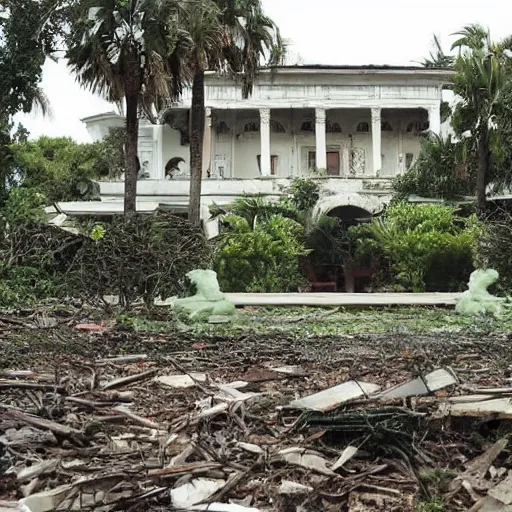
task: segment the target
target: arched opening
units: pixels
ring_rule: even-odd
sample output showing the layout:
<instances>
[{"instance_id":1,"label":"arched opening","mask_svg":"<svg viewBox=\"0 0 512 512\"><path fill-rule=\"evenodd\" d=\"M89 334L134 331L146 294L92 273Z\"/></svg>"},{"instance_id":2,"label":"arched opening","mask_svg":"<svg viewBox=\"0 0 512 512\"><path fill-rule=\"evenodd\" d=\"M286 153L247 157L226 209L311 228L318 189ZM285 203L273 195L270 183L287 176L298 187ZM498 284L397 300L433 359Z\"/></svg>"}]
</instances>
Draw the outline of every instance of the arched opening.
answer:
<instances>
[{"instance_id":1,"label":"arched opening","mask_svg":"<svg viewBox=\"0 0 512 512\"><path fill-rule=\"evenodd\" d=\"M330 210L327 214L330 217L335 217L339 219L345 228L363 223L367 223L371 221L372 215L369 211L359 207L351 205L341 205L343 206L338 206Z\"/></svg>"}]
</instances>

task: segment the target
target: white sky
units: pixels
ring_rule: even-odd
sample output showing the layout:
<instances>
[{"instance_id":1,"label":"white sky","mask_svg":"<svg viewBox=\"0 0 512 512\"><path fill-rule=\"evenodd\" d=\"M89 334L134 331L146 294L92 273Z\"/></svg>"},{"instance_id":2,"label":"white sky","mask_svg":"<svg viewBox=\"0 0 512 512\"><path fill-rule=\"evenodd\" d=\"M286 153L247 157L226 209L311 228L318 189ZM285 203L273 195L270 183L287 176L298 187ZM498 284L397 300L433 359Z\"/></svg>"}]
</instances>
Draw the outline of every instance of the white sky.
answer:
<instances>
[{"instance_id":1,"label":"white sky","mask_svg":"<svg viewBox=\"0 0 512 512\"><path fill-rule=\"evenodd\" d=\"M499 39L511 33L512 5L504 0L279 0L263 0L266 12L278 24L284 37L293 40L292 54L300 55L304 64L379 64L412 65L430 52L433 32L438 34L447 51L452 40L451 35L465 25L477 22L490 29L493 39ZM44 67L43 87L49 98L53 114L51 118L44 119L38 115L18 116L17 121L21 121L31 133L33 138L44 134L50 136L69 136L81 141L90 141L89 137L80 118L115 109L111 105L79 87L62 62L56 64L48 60Z\"/></svg>"}]
</instances>

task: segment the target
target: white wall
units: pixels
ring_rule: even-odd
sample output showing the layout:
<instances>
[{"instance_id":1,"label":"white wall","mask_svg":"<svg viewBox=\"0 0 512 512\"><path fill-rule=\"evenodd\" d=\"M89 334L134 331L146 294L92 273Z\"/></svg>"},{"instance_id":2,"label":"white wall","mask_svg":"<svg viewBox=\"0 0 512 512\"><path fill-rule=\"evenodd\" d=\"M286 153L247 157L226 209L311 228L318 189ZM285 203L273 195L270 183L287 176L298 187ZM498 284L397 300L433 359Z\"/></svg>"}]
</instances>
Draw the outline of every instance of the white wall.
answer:
<instances>
[{"instance_id":1,"label":"white wall","mask_svg":"<svg viewBox=\"0 0 512 512\"><path fill-rule=\"evenodd\" d=\"M189 174L190 170L190 147L188 144L183 146L180 143L181 136L179 131L173 129L168 125L163 125L162 144L162 163L163 169L161 169L162 179L164 175L165 166L170 159L176 157L184 158L185 162L180 164L180 170L182 170L184 174Z\"/></svg>"},{"instance_id":2,"label":"white wall","mask_svg":"<svg viewBox=\"0 0 512 512\"><path fill-rule=\"evenodd\" d=\"M245 133L244 126L248 123L254 123L259 127L259 112L256 110L236 111L236 119L233 126L233 114L229 111L214 111L214 156L225 167L224 176L246 179L260 176L257 160L261 146L260 131ZM285 128L286 133L271 132L270 153L278 156L277 176L285 178L308 174L308 152L316 149L315 133L300 131L304 121L311 121L314 128L314 111L310 109L273 109L271 113L271 121L277 121ZM359 133L355 130L360 122L366 122L371 126L371 117L369 109L327 110L327 121L341 125L341 133L326 133L327 151L339 151L340 176L351 176L348 155L352 148L356 148L363 152L365 161L364 171L360 176L371 176L373 172L372 149L372 133ZM419 152L420 144L419 136L405 133L408 124L413 121L419 121L427 115L419 110L383 110L382 120L391 123L393 132L382 132L381 139L383 157L383 165L380 175L384 177L392 177L403 169L399 160L399 154L412 153L416 159ZM228 134L217 134L215 127L222 122L226 123L230 130ZM234 171L232 167L232 159L234 155Z\"/></svg>"}]
</instances>

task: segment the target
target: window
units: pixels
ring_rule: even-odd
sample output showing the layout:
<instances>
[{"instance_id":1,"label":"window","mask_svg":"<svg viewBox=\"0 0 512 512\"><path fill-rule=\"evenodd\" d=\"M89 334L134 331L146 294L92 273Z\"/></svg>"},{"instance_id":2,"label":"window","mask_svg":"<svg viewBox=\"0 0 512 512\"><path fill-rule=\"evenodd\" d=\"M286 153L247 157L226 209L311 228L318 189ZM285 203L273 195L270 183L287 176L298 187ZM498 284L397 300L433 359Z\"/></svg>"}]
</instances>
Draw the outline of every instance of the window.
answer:
<instances>
[{"instance_id":1,"label":"window","mask_svg":"<svg viewBox=\"0 0 512 512\"><path fill-rule=\"evenodd\" d=\"M338 151L327 151L327 175L331 176L338 176L340 173L340 155Z\"/></svg>"},{"instance_id":2,"label":"window","mask_svg":"<svg viewBox=\"0 0 512 512\"><path fill-rule=\"evenodd\" d=\"M409 133L420 133L425 131L429 129L429 122L427 121L415 121L417 122L412 122L407 125L406 132Z\"/></svg>"},{"instance_id":3,"label":"window","mask_svg":"<svg viewBox=\"0 0 512 512\"><path fill-rule=\"evenodd\" d=\"M326 132L329 133L341 133L342 131L341 127L339 123L333 122L329 120L327 120L326 125Z\"/></svg>"},{"instance_id":4,"label":"window","mask_svg":"<svg viewBox=\"0 0 512 512\"><path fill-rule=\"evenodd\" d=\"M311 170L316 169L316 151L308 151L308 170Z\"/></svg>"},{"instance_id":5,"label":"window","mask_svg":"<svg viewBox=\"0 0 512 512\"><path fill-rule=\"evenodd\" d=\"M259 123L252 121L247 123L244 126L244 131L245 133L254 132L258 132L260 131L260 127Z\"/></svg>"},{"instance_id":6,"label":"window","mask_svg":"<svg viewBox=\"0 0 512 512\"><path fill-rule=\"evenodd\" d=\"M359 122L356 128L356 132L363 133L368 133L369 131L369 123L367 122Z\"/></svg>"},{"instance_id":7,"label":"window","mask_svg":"<svg viewBox=\"0 0 512 512\"><path fill-rule=\"evenodd\" d=\"M405 158L405 169L408 170L410 169L413 163L414 157L415 156L411 153L406 153Z\"/></svg>"},{"instance_id":8,"label":"window","mask_svg":"<svg viewBox=\"0 0 512 512\"><path fill-rule=\"evenodd\" d=\"M271 155L271 174L272 176L277 175L278 159L278 155ZM257 155L258 168L261 175L261 155Z\"/></svg>"},{"instance_id":9,"label":"window","mask_svg":"<svg viewBox=\"0 0 512 512\"><path fill-rule=\"evenodd\" d=\"M311 121L304 121L301 126L301 131L306 132L313 132L314 130L313 122Z\"/></svg>"},{"instance_id":10,"label":"window","mask_svg":"<svg viewBox=\"0 0 512 512\"><path fill-rule=\"evenodd\" d=\"M230 131L226 123L227 122L222 121L217 125L216 130L217 134L228 134Z\"/></svg>"},{"instance_id":11,"label":"window","mask_svg":"<svg viewBox=\"0 0 512 512\"><path fill-rule=\"evenodd\" d=\"M388 121L382 121L381 124L381 131L392 132L392 127Z\"/></svg>"},{"instance_id":12,"label":"window","mask_svg":"<svg viewBox=\"0 0 512 512\"><path fill-rule=\"evenodd\" d=\"M274 120L270 120L270 128L272 132L277 133L286 133L285 126L284 128L283 124L278 121Z\"/></svg>"}]
</instances>

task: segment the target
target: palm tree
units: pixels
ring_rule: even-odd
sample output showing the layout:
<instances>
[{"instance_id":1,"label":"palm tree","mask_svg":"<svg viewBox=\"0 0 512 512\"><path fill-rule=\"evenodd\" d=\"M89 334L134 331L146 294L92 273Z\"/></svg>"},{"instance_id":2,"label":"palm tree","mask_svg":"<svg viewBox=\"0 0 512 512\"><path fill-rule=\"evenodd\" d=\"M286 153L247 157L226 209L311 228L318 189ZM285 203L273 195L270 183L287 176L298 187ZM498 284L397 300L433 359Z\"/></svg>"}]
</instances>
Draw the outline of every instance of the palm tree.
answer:
<instances>
[{"instance_id":1,"label":"palm tree","mask_svg":"<svg viewBox=\"0 0 512 512\"><path fill-rule=\"evenodd\" d=\"M204 131L205 93L204 84L205 71L215 71L221 73L228 73L241 77L243 97L249 97L258 70L263 63L274 64L283 56L283 45L279 31L271 19L264 15L260 0L199 0L195 2L185 0L180 2L179 23L179 35L171 56L174 62L183 65L182 77L190 73L192 85L192 98L190 114L190 162L191 170L189 212L189 218L192 223L199 225L202 170L202 147Z\"/></svg>"},{"instance_id":2,"label":"palm tree","mask_svg":"<svg viewBox=\"0 0 512 512\"><path fill-rule=\"evenodd\" d=\"M175 38L175 20L177 5L175 0L87 0L80 2L76 18L72 23L72 30L69 37L67 54L68 64L76 74L79 82L113 102L125 102L126 117L125 164L126 165L124 207L125 214L136 212L137 167L138 123L140 109L150 109L152 105L176 96L181 92L180 88L181 78L170 74L179 72L179 66L171 66L171 61L167 58L169 46Z\"/></svg>"},{"instance_id":3,"label":"palm tree","mask_svg":"<svg viewBox=\"0 0 512 512\"><path fill-rule=\"evenodd\" d=\"M471 25L464 28L455 35L461 36L452 44L452 50L457 49L459 53L455 62L454 92L463 98L462 108L469 114L465 118L470 120L468 127L471 133L470 141L477 155L476 189L478 210L482 213L486 208L486 187L488 182L491 151L491 127L501 95L511 76L510 60L507 55L507 50L512 49L512 39L508 38L498 43L492 43L489 31L478 25Z\"/></svg>"},{"instance_id":4,"label":"palm tree","mask_svg":"<svg viewBox=\"0 0 512 512\"><path fill-rule=\"evenodd\" d=\"M438 36L434 34L433 39L433 43L434 51L431 51L429 57L423 59L420 63L423 66L428 68L447 67L452 67L455 60L453 56L445 54L442 48L440 40Z\"/></svg>"}]
</instances>

